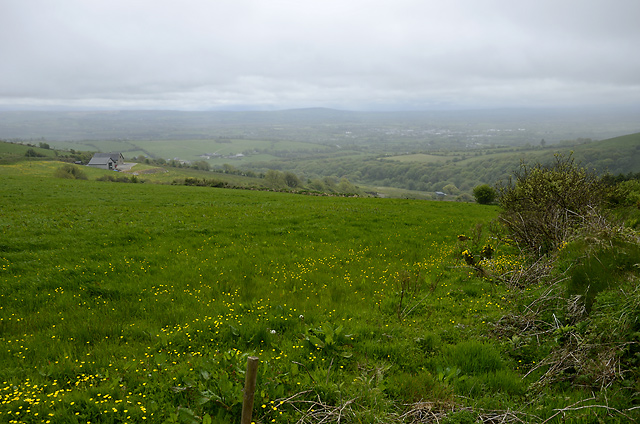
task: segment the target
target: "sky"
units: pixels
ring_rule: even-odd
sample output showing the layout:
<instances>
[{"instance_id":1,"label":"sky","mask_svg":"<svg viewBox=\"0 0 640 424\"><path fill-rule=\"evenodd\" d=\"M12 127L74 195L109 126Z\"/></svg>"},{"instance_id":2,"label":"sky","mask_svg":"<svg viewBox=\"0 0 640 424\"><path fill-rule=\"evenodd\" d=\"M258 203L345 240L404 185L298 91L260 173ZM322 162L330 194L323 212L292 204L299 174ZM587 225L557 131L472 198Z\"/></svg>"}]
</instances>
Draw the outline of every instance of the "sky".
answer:
<instances>
[{"instance_id":1,"label":"sky","mask_svg":"<svg viewBox=\"0 0 640 424\"><path fill-rule=\"evenodd\" d=\"M640 0L173 0L0 0L0 107L12 109L66 108L203 110L276 109L323 107L351 110L437 110L517 107L640 106Z\"/></svg>"}]
</instances>

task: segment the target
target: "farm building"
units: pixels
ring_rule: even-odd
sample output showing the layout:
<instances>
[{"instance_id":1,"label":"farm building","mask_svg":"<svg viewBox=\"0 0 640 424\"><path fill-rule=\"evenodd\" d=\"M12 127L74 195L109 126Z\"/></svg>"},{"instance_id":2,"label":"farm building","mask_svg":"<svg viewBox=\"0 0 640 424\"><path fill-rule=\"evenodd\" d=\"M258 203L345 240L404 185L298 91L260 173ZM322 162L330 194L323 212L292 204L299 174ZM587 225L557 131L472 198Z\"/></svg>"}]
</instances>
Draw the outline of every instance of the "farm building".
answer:
<instances>
[{"instance_id":1,"label":"farm building","mask_svg":"<svg viewBox=\"0 0 640 424\"><path fill-rule=\"evenodd\" d=\"M93 167L110 170L117 170L118 166L124 164L124 156L120 153L96 153L92 158L87 165Z\"/></svg>"}]
</instances>

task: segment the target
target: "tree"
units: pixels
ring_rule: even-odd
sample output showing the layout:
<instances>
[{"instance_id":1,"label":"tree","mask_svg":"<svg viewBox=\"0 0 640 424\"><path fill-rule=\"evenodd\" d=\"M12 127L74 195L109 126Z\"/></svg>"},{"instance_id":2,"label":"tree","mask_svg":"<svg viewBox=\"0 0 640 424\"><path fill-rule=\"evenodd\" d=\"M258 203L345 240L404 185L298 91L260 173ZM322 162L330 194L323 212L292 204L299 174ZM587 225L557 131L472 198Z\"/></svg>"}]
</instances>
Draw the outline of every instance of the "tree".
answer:
<instances>
[{"instance_id":1,"label":"tree","mask_svg":"<svg viewBox=\"0 0 640 424\"><path fill-rule=\"evenodd\" d=\"M45 156L37 152L32 148L30 148L26 151L25 156L28 157L42 157Z\"/></svg>"},{"instance_id":2,"label":"tree","mask_svg":"<svg viewBox=\"0 0 640 424\"><path fill-rule=\"evenodd\" d=\"M496 190L487 184L476 186L473 190L473 195L477 203L482 204L490 204L495 201L496 195Z\"/></svg>"},{"instance_id":3,"label":"tree","mask_svg":"<svg viewBox=\"0 0 640 424\"><path fill-rule=\"evenodd\" d=\"M229 174L238 174L239 172L237 168L232 165L231 165L227 163L223 164L223 172Z\"/></svg>"},{"instance_id":4,"label":"tree","mask_svg":"<svg viewBox=\"0 0 640 424\"><path fill-rule=\"evenodd\" d=\"M342 193L346 193L353 194L357 192L358 191L356 187L345 177L343 177L338 184L337 188L338 192Z\"/></svg>"},{"instance_id":5,"label":"tree","mask_svg":"<svg viewBox=\"0 0 640 424\"><path fill-rule=\"evenodd\" d=\"M286 184L284 178L284 174L279 171L270 169L266 173L264 178L267 185L272 188L277 189L283 188Z\"/></svg>"},{"instance_id":6,"label":"tree","mask_svg":"<svg viewBox=\"0 0 640 424\"><path fill-rule=\"evenodd\" d=\"M313 179L308 182L308 186L312 189L318 191L324 191L327 189L321 179Z\"/></svg>"},{"instance_id":7,"label":"tree","mask_svg":"<svg viewBox=\"0 0 640 424\"><path fill-rule=\"evenodd\" d=\"M194 162L192 166L194 169L208 171L210 170L210 166L209 163L203 160L199 161Z\"/></svg>"},{"instance_id":8,"label":"tree","mask_svg":"<svg viewBox=\"0 0 640 424\"><path fill-rule=\"evenodd\" d=\"M284 173L284 181L287 186L291 188L295 188L301 186L302 184L301 180L299 179L297 175L291 172L288 171Z\"/></svg>"},{"instance_id":9,"label":"tree","mask_svg":"<svg viewBox=\"0 0 640 424\"><path fill-rule=\"evenodd\" d=\"M531 167L523 163L507 183L499 186L499 203L502 209L498 217L510 232L512 239L522 246L541 255L546 254L557 248L582 226L586 225L591 219L600 217L599 211L605 199L605 186L596 174L576 165L572 157L555 154L555 163L547 167L538 163Z\"/></svg>"},{"instance_id":10,"label":"tree","mask_svg":"<svg viewBox=\"0 0 640 424\"><path fill-rule=\"evenodd\" d=\"M455 184L451 183L449 184L448 184L443 187L443 191L447 194L451 195L455 195L460 194L460 191Z\"/></svg>"}]
</instances>

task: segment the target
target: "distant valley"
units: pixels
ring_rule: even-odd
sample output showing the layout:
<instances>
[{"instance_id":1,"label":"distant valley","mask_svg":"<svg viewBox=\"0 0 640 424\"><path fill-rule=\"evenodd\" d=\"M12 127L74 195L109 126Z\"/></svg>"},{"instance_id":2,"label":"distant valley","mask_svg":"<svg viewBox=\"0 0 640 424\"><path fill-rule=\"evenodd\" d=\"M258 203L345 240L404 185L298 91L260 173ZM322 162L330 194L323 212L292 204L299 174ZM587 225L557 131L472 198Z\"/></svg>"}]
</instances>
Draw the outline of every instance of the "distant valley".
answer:
<instances>
[{"instance_id":1,"label":"distant valley","mask_svg":"<svg viewBox=\"0 0 640 424\"><path fill-rule=\"evenodd\" d=\"M271 170L296 173L304 181L321 178L346 179L359 186L401 189L406 196L443 191L452 196L468 195L474 186L506 178L521 161L547 161L558 151L572 152L577 161L600 172L621 173L640 172L640 111L633 109L601 110L590 109L578 110L506 110L419 112L356 112L327 109L298 109L285 111L223 112L125 111L90 111L64 112L0 111L0 140L36 145L44 142L52 148L66 151L121 152L130 160L166 160L188 165L197 162L212 170L232 169L259 175Z\"/></svg>"}]
</instances>

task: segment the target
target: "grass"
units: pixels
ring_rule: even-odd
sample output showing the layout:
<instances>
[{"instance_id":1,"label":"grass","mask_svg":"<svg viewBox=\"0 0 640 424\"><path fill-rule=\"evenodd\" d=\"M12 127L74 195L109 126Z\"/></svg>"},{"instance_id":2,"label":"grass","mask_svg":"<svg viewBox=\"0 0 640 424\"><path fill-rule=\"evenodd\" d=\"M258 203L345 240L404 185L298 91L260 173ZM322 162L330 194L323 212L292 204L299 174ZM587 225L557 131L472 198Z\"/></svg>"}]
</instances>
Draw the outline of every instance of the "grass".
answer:
<instances>
[{"instance_id":1,"label":"grass","mask_svg":"<svg viewBox=\"0 0 640 424\"><path fill-rule=\"evenodd\" d=\"M6 162L25 159L25 155L30 148L45 159L49 160L54 157L56 152L53 150L12 143L0 142L0 162ZM41 158L31 158L32 161L36 161L41 160Z\"/></svg>"},{"instance_id":2,"label":"grass","mask_svg":"<svg viewBox=\"0 0 640 424\"><path fill-rule=\"evenodd\" d=\"M94 181L103 171L87 169L88 181L52 178L59 164L40 162L0 166L0 370L0 421L20 423L76 423L201 422L205 416L215 422L239 422L245 361L249 354L260 358L254 422L295 422L303 417L316 421L342 407L345 422L400 421L398 411L420 401L498 409L516 408L525 403L522 375L531 365L532 357L519 362L507 353L509 344L490 336L492 325L511 309L510 289L479 278L461 263L458 237L478 223L495 219L497 208L462 203L393 199L317 197L268 192L147 184L123 184ZM544 417L555 413L542 399L530 407L543 405Z\"/></svg>"},{"instance_id":3,"label":"grass","mask_svg":"<svg viewBox=\"0 0 640 424\"><path fill-rule=\"evenodd\" d=\"M151 140L122 141L110 140L82 141L50 141L51 146L58 149L67 149L97 151L121 151L128 158L141 154L147 155L143 152L152 152L154 157L163 158L167 160L175 158L192 161L205 160L212 166L220 166L226 163L239 163L272 160L283 154L294 154L329 151L331 149L325 145L313 143L279 140L241 139L227 139L221 140L209 139ZM225 156L245 152L252 152L241 159L215 158L206 159L200 156L209 153L215 153Z\"/></svg>"}]
</instances>

